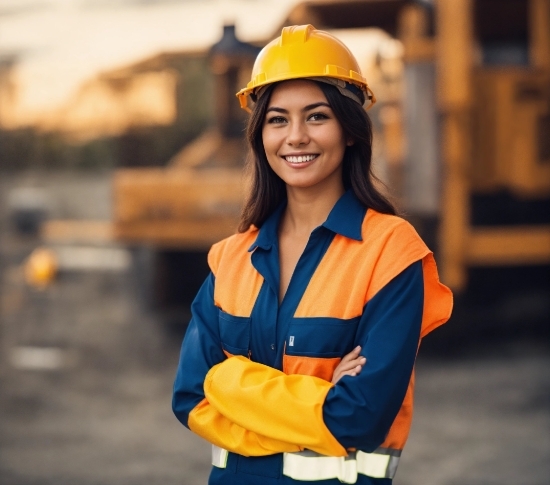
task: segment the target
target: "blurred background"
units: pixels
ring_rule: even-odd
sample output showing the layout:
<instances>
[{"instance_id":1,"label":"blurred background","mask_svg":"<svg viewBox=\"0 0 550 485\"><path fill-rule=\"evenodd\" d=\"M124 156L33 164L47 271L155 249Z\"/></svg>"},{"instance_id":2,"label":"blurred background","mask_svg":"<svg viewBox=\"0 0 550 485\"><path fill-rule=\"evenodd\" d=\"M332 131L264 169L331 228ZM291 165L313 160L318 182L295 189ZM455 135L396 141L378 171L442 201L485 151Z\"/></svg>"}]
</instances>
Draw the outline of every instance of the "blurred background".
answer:
<instances>
[{"instance_id":1,"label":"blurred background","mask_svg":"<svg viewBox=\"0 0 550 485\"><path fill-rule=\"evenodd\" d=\"M171 386L193 296L207 273L206 254L212 243L234 232L242 200L245 114L233 94L248 81L255 56L286 25L310 23L339 37L352 49L379 102L369 111L375 127L374 167L403 213L435 252L442 280L455 291L455 311L449 323L425 339L417 364L417 399L411 436L395 479L395 485L544 485L550 481L550 0L0 0L0 485L81 485L206 484L210 458L209 445L185 430L170 413Z\"/></svg>"}]
</instances>

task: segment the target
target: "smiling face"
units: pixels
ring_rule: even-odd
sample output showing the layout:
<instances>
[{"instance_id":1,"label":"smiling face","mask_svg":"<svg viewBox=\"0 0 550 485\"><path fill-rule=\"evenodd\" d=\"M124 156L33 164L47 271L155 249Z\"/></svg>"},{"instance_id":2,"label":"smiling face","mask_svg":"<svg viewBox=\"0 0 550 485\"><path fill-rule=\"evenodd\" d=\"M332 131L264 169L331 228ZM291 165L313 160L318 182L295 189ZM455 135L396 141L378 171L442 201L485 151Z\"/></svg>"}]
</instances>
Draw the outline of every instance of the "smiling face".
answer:
<instances>
[{"instance_id":1,"label":"smiling face","mask_svg":"<svg viewBox=\"0 0 550 485\"><path fill-rule=\"evenodd\" d=\"M315 82L304 80L293 80L280 83L274 88L267 109L262 130L262 138L267 159L272 169L287 185L287 190L292 188L301 189L335 190L344 193L342 178L342 163L346 146L353 143L347 141L341 126L337 120L323 92Z\"/></svg>"}]
</instances>

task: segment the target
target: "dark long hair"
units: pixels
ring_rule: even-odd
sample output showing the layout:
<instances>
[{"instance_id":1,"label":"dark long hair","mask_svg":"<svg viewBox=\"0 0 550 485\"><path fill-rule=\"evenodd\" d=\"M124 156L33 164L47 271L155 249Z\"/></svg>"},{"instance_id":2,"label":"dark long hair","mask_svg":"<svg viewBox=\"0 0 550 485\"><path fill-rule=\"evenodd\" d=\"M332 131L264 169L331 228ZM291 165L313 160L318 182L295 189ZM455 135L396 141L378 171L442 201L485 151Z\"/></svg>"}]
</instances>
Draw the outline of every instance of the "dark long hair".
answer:
<instances>
[{"instance_id":1,"label":"dark long hair","mask_svg":"<svg viewBox=\"0 0 550 485\"><path fill-rule=\"evenodd\" d=\"M367 207L386 214L397 214L393 205L375 186L381 183L372 172L371 164L372 156L372 125L369 117L364 108L354 101L340 94L336 87L322 82L316 82L324 94L333 112L343 129L345 137L353 140L354 144L345 148L342 173L344 189L351 188L358 199ZM246 133L249 149L246 165L250 178L249 187L238 230L243 233L253 224L259 228L268 217L286 198L286 184L271 168L267 160L262 138L262 130L267 109L272 92L277 83L269 86L257 102L248 121Z\"/></svg>"}]
</instances>

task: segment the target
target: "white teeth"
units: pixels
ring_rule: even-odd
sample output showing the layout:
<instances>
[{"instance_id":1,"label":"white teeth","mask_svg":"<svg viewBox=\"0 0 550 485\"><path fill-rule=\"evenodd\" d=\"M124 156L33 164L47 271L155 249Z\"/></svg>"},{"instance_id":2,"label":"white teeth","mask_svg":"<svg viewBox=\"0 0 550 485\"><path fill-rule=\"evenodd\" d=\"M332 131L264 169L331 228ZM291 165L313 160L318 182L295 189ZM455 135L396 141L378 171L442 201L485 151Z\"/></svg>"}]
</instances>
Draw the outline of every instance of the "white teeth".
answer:
<instances>
[{"instance_id":1,"label":"white teeth","mask_svg":"<svg viewBox=\"0 0 550 485\"><path fill-rule=\"evenodd\" d=\"M306 155L304 156L286 156L285 158L288 162L293 163L303 163L311 161L316 158L316 155Z\"/></svg>"}]
</instances>

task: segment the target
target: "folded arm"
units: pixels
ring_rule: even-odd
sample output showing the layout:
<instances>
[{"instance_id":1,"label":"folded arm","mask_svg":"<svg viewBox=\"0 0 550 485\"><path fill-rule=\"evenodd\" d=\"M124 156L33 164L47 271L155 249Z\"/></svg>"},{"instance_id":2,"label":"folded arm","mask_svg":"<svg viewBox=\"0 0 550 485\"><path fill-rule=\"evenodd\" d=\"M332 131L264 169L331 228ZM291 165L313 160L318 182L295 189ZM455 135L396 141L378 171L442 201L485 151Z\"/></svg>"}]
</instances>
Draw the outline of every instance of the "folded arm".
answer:
<instances>
[{"instance_id":1,"label":"folded arm","mask_svg":"<svg viewBox=\"0 0 550 485\"><path fill-rule=\"evenodd\" d=\"M204 380L208 370L226 359L221 346L218 329L218 310L215 306L213 296L214 278L211 274L204 283L192 305L192 318L183 341L177 373L174 384L172 404L173 411L180 422L197 434L210 442L227 450L247 456L260 456L283 452L301 451L299 446L267 437L236 424L213 407L205 397L203 389Z\"/></svg>"},{"instance_id":2,"label":"folded arm","mask_svg":"<svg viewBox=\"0 0 550 485\"><path fill-rule=\"evenodd\" d=\"M367 304L359 326L356 343L362 346L361 353L367 360L358 376L343 376L335 385L313 376L289 375L267 366L252 362L242 357L233 357L212 368L207 375L204 386L206 396L211 405L232 422L273 439L286 441L331 456L345 456L347 448L374 449L382 443L403 401L411 375L419 342L423 305L423 288L422 261L413 264L390 282Z\"/></svg>"}]
</instances>

